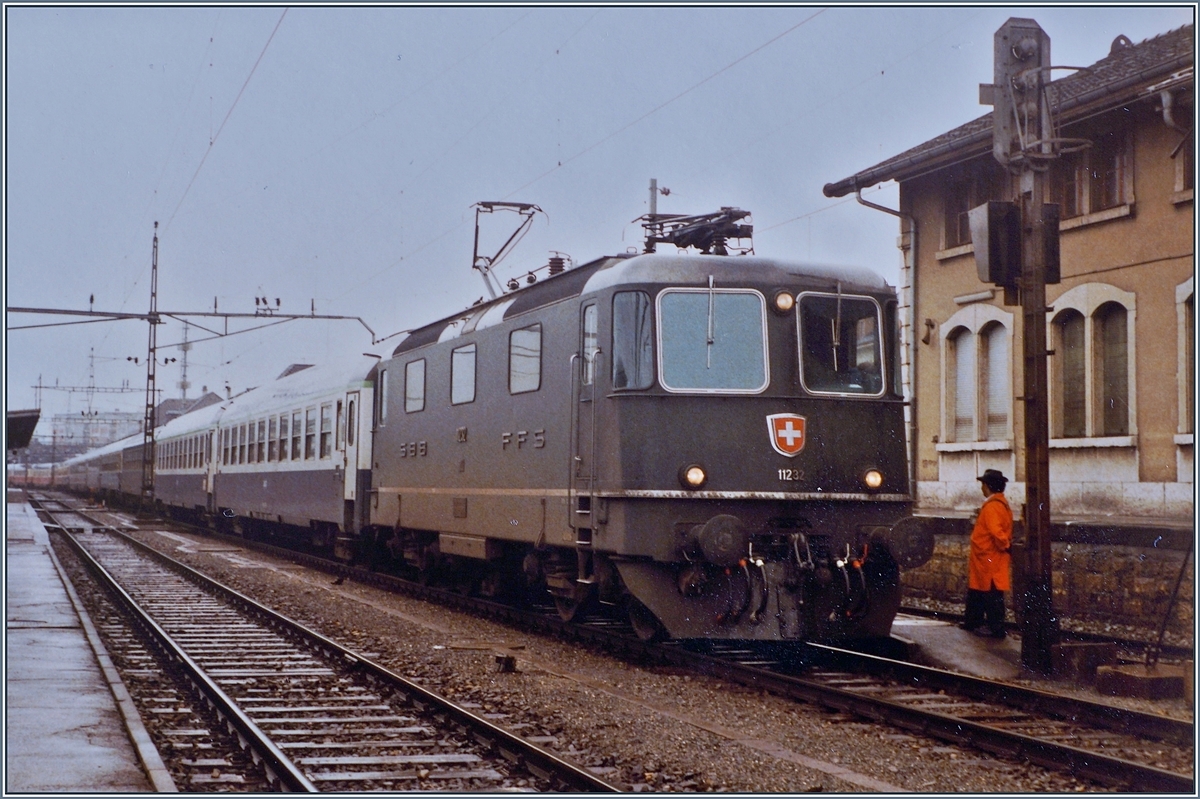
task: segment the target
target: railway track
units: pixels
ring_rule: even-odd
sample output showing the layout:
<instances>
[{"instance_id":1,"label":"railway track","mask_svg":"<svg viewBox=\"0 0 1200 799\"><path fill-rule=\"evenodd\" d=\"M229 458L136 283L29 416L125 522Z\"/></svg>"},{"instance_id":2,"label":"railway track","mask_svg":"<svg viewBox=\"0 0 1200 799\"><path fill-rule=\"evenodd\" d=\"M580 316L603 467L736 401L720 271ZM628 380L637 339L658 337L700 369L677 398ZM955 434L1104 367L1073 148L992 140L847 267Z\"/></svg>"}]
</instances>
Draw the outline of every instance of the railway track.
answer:
<instances>
[{"instance_id":1,"label":"railway track","mask_svg":"<svg viewBox=\"0 0 1200 799\"><path fill-rule=\"evenodd\" d=\"M213 767L227 782L290 791L430 790L479 792L508 790L611 791L617 788L574 765L309 630L78 513L58 516L44 502L42 510L97 579L102 580L154 639L154 646L186 670L196 694L245 745L242 774L229 758L198 757L201 768ZM188 709L172 698L163 707L181 715Z\"/></svg>"},{"instance_id":2,"label":"railway track","mask_svg":"<svg viewBox=\"0 0 1200 799\"><path fill-rule=\"evenodd\" d=\"M241 541L241 545L264 550L340 576L407 593L533 630L595 644L614 654L691 669L760 690L766 690L989 753L1025 761L1121 790L1192 792L1194 755L1192 725L1156 715L1115 709L1095 703L1016 686L815 645L806 645L775 658L759 649L716 648L706 655L678 645L646 645L612 622L568 624L554 616L524 611L265 545ZM798 671L793 665L800 660L806 665Z\"/></svg>"},{"instance_id":3,"label":"railway track","mask_svg":"<svg viewBox=\"0 0 1200 799\"><path fill-rule=\"evenodd\" d=\"M1060 636L1062 640L1089 643L1115 644L1121 652L1133 659L1142 659L1150 647L1158 647L1157 640L1150 640L1156 637L1156 631L1148 630L1142 632L1140 638L1129 638L1111 634L1094 633L1083 629L1077 629L1087 623L1070 624L1071 620L1064 619ZM957 625L963 621L962 613L924 608L901 606L900 613L907 615L945 621ZM1165 660L1178 660L1193 659L1194 647L1175 644L1165 643L1158 649L1158 655ZM1006 629L1011 633L1020 633L1019 625L1015 622L1011 621L1006 624ZM1137 634L1138 630L1126 629L1125 634Z\"/></svg>"}]
</instances>

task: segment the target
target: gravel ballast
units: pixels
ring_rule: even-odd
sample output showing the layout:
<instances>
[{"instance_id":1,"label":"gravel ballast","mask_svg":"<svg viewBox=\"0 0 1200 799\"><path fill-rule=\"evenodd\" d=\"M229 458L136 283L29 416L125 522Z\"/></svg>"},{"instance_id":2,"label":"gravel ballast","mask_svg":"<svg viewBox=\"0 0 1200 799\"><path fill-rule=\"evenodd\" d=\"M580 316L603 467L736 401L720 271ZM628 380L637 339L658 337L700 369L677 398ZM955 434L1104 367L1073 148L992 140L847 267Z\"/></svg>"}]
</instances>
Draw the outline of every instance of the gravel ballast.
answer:
<instances>
[{"instance_id":1,"label":"gravel ballast","mask_svg":"<svg viewBox=\"0 0 1200 799\"><path fill-rule=\"evenodd\" d=\"M935 793L984 792L1017 793L1104 790L1097 785L1013 761L1004 760L724 682L670 668L632 666L602 653L516 630L442 607L347 581L339 585L329 575L209 539L176 533L142 532L135 537L407 677L590 769L626 790L776 792L827 791L881 793L908 791ZM500 671L496 655L515 655L516 672Z\"/></svg>"}]
</instances>

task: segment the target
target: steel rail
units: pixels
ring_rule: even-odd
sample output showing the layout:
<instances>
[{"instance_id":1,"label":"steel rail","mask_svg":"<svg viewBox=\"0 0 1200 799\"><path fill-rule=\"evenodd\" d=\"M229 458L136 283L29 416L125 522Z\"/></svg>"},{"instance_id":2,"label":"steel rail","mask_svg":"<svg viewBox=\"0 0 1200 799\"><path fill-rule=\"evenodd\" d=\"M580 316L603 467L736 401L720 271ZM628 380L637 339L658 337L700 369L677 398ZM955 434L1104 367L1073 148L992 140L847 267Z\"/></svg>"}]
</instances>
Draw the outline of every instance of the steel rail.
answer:
<instances>
[{"instance_id":1,"label":"steel rail","mask_svg":"<svg viewBox=\"0 0 1200 799\"><path fill-rule=\"evenodd\" d=\"M243 738L257 761L261 760L269 782L289 792L318 792L317 788L301 771L261 730L174 640L165 630L153 620L69 531L61 529L62 535L87 568L105 587L111 591L152 637L163 652L181 666L195 687L225 721L231 730Z\"/></svg>"},{"instance_id":2,"label":"steel rail","mask_svg":"<svg viewBox=\"0 0 1200 799\"><path fill-rule=\"evenodd\" d=\"M965 675L932 667L913 664L810 642L808 647L825 655L830 660L839 664L850 664L853 668L868 671L873 675L884 675L906 684L937 690L951 690L958 694L982 701L994 702L1028 712L1034 712L1151 740L1158 740L1176 745L1188 745L1194 743L1194 725L1190 722L1058 695L1037 689Z\"/></svg>"},{"instance_id":3,"label":"steel rail","mask_svg":"<svg viewBox=\"0 0 1200 799\"><path fill-rule=\"evenodd\" d=\"M479 744L492 748L508 761L526 768L533 774L552 783L557 791L618 792L618 788L586 770L498 726L492 722L399 675L380 664L343 646L319 633L198 572L190 567L119 531L105 528L108 532L207 588L221 594L228 600L266 619L273 625L323 650L329 657L341 659L355 670L368 674L405 694L416 708L446 720L462 733L470 736Z\"/></svg>"},{"instance_id":4,"label":"steel rail","mask_svg":"<svg viewBox=\"0 0 1200 799\"><path fill-rule=\"evenodd\" d=\"M602 646L608 653L687 668L732 682L790 697L997 754L1026 759L1033 764L1133 790L1192 793L1192 777L1061 744L1050 742L928 710L920 710L805 679L690 651L676 644L649 644L600 628L563 622L556 617L536 614L491 601L473 598L263 543L220 536L225 539L335 574L404 593L531 629ZM899 668L911 679L936 680L941 687L977 699L975 692L996 692L988 700L1005 704L1016 701L1018 709L1075 720L1135 736L1148 729L1152 739L1179 742L1192 740L1192 725L1152 714L1110 709L1100 705L1044 692L875 657L870 669ZM808 644L815 658L827 658L839 649Z\"/></svg>"}]
</instances>

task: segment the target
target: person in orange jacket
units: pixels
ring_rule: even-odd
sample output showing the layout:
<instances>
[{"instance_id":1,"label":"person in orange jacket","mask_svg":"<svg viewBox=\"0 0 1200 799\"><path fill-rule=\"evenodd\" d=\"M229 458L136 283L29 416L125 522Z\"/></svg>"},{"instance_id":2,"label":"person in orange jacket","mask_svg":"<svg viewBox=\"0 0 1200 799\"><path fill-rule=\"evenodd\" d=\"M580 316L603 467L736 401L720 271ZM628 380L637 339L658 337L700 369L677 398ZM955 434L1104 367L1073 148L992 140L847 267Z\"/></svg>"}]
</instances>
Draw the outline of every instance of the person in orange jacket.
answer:
<instances>
[{"instance_id":1,"label":"person in orange jacket","mask_svg":"<svg viewBox=\"0 0 1200 799\"><path fill-rule=\"evenodd\" d=\"M1010 549L1012 538L1013 514L1004 493L1008 480L999 470L988 469L978 478L985 498L970 538L968 565L968 589L962 629L1000 639L1006 636L1004 625L1005 615L1004 592L1011 590L1010 575L1011 562Z\"/></svg>"}]
</instances>

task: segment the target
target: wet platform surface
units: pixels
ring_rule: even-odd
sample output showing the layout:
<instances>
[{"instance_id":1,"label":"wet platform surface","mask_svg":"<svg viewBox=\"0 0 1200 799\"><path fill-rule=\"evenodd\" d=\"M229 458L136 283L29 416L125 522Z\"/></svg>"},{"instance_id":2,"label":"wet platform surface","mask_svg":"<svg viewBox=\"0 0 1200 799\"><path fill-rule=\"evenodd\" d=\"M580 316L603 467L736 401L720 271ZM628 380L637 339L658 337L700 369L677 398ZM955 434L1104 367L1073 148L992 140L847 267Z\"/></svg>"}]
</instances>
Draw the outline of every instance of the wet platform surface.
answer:
<instances>
[{"instance_id":1,"label":"wet platform surface","mask_svg":"<svg viewBox=\"0 0 1200 799\"><path fill-rule=\"evenodd\" d=\"M917 661L923 665L959 672L987 679L1011 682L1022 676L1020 640L1012 636L1002 639L983 637L959 628L954 624L945 621L900 615L893 623L892 634L915 643L918 649Z\"/></svg>"},{"instance_id":2,"label":"wet platform surface","mask_svg":"<svg viewBox=\"0 0 1200 799\"><path fill-rule=\"evenodd\" d=\"M5 575L6 623L5 658L5 792L142 792L154 790L130 738L115 697L50 553L48 534L30 506L10 494L6 507L6 552Z\"/></svg>"}]
</instances>

